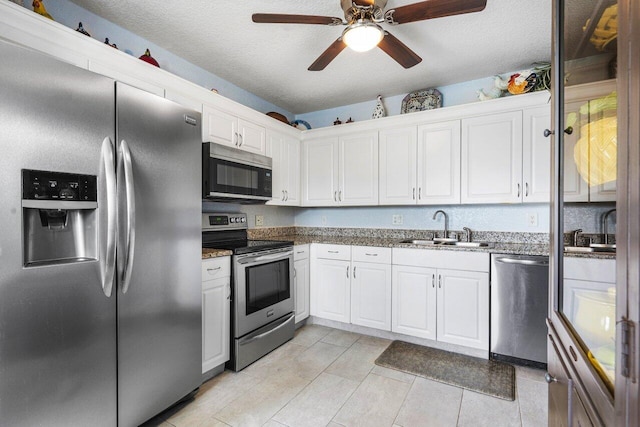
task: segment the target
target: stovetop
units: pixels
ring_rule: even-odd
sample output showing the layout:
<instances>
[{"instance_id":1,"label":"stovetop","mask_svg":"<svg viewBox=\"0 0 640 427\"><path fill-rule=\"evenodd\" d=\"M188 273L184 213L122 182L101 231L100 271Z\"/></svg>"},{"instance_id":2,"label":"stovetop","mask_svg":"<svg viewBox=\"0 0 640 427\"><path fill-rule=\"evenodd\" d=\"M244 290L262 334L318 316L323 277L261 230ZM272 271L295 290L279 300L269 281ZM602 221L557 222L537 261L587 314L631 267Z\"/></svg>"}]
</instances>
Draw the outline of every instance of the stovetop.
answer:
<instances>
[{"instance_id":1,"label":"stovetop","mask_svg":"<svg viewBox=\"0 0 640 427\"><path fill-rule=\"evenodd\" d=\"M202 248L226 249L233 251L234 255L237 255L267 250L283 248L293 246L293 242L289 241L269 240L252 240L248 239L247 232L248 227L246 214L242 213L203 213L202 224Z\"/></svg>"}]
</instances>

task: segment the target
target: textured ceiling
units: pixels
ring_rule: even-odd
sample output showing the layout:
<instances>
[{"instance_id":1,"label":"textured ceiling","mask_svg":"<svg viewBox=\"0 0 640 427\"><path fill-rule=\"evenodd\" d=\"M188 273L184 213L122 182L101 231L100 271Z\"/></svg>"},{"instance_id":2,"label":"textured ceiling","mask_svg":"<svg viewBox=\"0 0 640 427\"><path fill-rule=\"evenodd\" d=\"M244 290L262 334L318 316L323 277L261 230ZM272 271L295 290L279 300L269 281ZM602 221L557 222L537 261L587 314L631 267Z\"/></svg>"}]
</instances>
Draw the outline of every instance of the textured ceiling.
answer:
<instances>
[{"instance_id":1,"label":"textured ceiling","mask_svg":"<svg viewBox=\"0 0 640 427\"><path fill-rule=\"evenodd\" d=\"M393 96L428 87L441 86L476 79L527 67L534 61L550 61L551 19L551 0L488 0L485 11L393 26L382 25L424 59L421 63L410 69L403 68L378 48L364 54L345 49L324 71L311 72L306 69L341 33L344 27L286 24L256 24L251 21L252 12L306 14L343 17L339 0L294 1L288 0L165 0L161 2L149 0L111 0L103 2L92 0L71 0L76 4L114 23L135 33L193 63L295 114L330 108L375 99L376 95ZM418 0L389 0L387 8L414 3Z\"/></svg>"}]
</instances>

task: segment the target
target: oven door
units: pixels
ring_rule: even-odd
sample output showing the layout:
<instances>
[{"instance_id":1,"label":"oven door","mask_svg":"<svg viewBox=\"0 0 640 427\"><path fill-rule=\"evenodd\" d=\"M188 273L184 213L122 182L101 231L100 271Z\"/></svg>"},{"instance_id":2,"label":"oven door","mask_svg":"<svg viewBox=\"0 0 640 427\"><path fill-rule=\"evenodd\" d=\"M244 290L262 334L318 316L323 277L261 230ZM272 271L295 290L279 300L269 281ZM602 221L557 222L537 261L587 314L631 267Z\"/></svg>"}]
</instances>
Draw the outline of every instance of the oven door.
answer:
<instances>
[{"instance_id":1,"label":"oven door","mask_svg":"<svg viewBox=\"0 0 640 427\"><path fill-rule=\"evenodd\" d=\"M293 311L294 305L292 281L293 275L293 251L291 247L234 256L234 337L239 338Z\"/></svg>"}]
</instances>

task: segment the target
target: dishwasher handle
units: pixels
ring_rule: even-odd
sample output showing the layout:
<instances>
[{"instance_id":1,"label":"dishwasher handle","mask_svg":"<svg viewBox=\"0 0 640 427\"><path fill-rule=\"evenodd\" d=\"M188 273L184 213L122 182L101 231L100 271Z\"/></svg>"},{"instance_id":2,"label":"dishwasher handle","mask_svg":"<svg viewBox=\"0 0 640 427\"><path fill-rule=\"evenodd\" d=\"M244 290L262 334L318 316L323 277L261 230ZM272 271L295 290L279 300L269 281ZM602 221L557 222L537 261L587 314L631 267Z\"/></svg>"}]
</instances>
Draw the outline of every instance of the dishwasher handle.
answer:
<instances>
[{"instance_id":1,"label":"dishwasher handle","mask_svg":"<svg viewBox=\"0 0 640 427\"><path fill-rule=\"evenodd\" d=\"M541 261L529 259L507 258L496 258L496 262L499 262L509 264L516 264L534 266L548 266L550 262L546 261Z\"/></svg>"}]
</instances>

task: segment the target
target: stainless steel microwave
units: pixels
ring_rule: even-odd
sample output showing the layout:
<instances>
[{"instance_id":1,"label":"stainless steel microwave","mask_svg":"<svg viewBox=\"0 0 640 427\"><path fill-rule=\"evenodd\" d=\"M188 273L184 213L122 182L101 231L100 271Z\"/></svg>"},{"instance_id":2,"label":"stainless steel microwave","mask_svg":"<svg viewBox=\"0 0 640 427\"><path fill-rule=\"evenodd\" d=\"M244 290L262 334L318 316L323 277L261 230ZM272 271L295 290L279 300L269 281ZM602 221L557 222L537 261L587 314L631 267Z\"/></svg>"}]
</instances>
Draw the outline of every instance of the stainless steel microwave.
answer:
<instances>
[{"instance_id":1,"label":"stainless steel microwave","mask_svg":"<svg viewBox=\"0 0 640 427\"><path fill-rule=\"evenodd\" d=\"M252 153L215 143L208 142L202 144L202 157L203 199L236 203L253 204L259 204L271 200L272 194L272 159L262 155Z\"/></svg>"}]
</instances>

